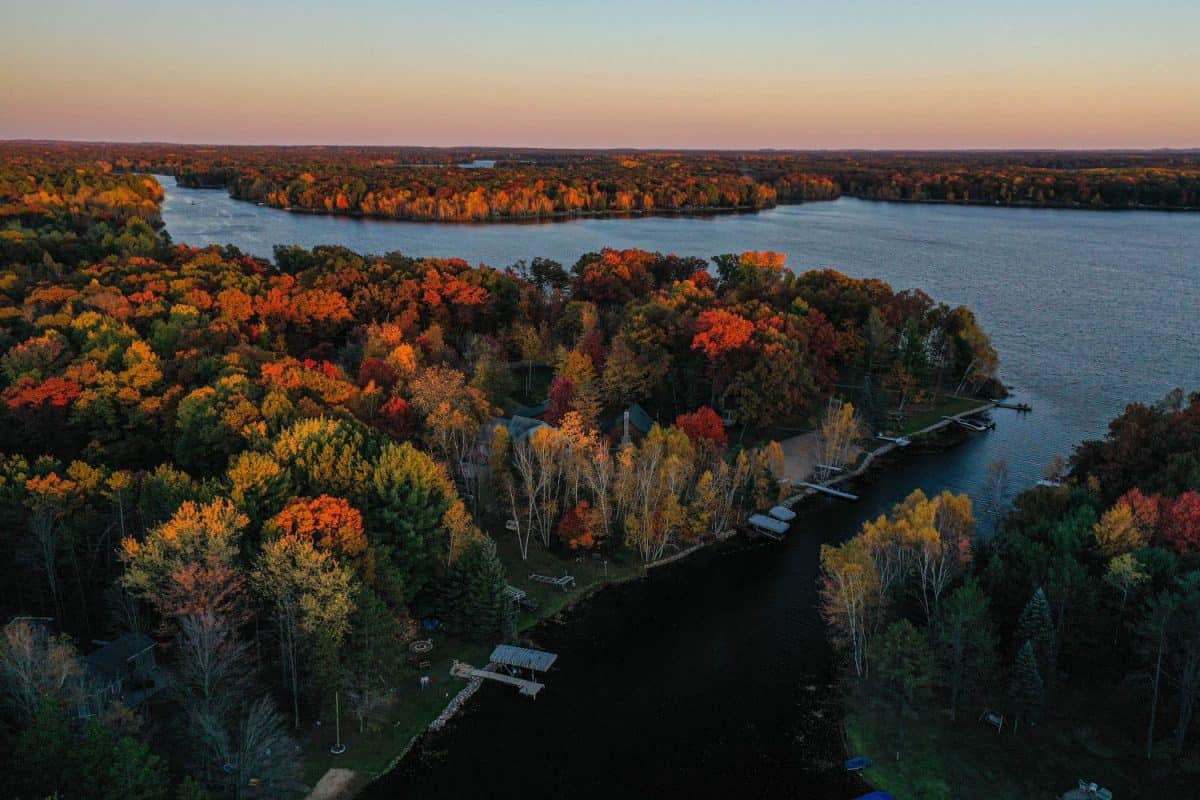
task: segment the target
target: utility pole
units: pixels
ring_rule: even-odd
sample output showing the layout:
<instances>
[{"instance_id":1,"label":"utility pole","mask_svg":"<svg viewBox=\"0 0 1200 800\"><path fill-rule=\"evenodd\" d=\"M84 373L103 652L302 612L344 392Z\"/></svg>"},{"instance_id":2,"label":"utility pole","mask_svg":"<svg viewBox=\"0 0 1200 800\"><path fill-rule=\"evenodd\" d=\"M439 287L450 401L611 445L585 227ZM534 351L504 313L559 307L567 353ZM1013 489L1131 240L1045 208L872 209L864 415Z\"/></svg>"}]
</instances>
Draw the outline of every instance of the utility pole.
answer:
<instances>
[{"instance_id":1,"label":"utility pole","mask_svg":"<svg viewBox=\"0 0 1200 800\"><path fill-rule=\"evenodd\" d=\"M330 750L331 754L339 755L345 752L347 748L340 740L340 700L338 691L335 689L335 735L336 739L335 744Z\"/></svg>"}]
</instances>

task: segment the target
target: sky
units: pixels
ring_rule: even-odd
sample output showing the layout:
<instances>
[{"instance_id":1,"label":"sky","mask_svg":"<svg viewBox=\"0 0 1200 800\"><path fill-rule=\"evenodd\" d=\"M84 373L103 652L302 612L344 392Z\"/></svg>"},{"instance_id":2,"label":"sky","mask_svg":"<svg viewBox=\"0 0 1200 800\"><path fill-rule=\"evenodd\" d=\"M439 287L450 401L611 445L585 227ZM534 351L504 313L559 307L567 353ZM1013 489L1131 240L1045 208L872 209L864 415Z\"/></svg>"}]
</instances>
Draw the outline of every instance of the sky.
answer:
<instances>
[{"instance_id":1,"label":"sky","mask_svg":"<svg viewBox=\"0 0 1200 800\"><path fill-rule=\"evenodd\" d=\"M347 0L343 2L178 0L0 0L0 139L20 138L207 143L783 149L892 148L1144 148L1200 146L1200 0L1079 1L971 0L678 1L514 0L510 2Z\"/></svg>"}]
</instances>

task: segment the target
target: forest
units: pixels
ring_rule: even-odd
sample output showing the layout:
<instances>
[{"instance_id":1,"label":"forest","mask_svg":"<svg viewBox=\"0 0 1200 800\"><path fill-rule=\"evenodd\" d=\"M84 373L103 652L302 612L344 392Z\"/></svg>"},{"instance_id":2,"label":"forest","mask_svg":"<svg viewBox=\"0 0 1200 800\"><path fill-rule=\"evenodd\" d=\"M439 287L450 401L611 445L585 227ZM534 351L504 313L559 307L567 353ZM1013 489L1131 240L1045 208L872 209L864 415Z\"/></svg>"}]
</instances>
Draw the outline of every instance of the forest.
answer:
<instances>
[{"instance_id":1,"label":"forest","mask_svg":"<svg viewBox=\"0 0 1200 800\"><path fill-rule=\"evenodd\" d=\"M0 171L0 561L0 586L2 727L0 754L18 796L275 796L298 788L311 724L329 716L336 691L346 718L365 730L396 714L396 686L416 680L406 647L429 626L458 641L494 644L515 634L505 563L597 553L634 569L735 527L745 514L778 500L779 449L769 439L775 425L813 421L837 384L850 385L864 421L887 424L890 410L953 391L992 390L998 357L969 310L828 270L796 275L775 252L723 254L708 260L605 248L568 267L543 258L498 268L394 253L367 256L339 247L277 247L274 261L252 258L231 247L196 248L170 241L159 216L162 186L117 164L60 155L7 161ZM149 672L116 677L103 660L113 647L155 652ZM620 415L631 408L647 424L624 436Z\"/></svg>"},{"instance_id":2,"label":"forest","mask_svg":"<svg viewBox=\"0 0 1200 800\"><path fill-rule=\"evenodd\" d=\"M233 198L299 212L442 222L487 222L553 220L582 216L752 212L780 205L852 197L881 201L1098 209L1200 209L1200 156L1193 152L965 152L603 151L331 147L225 147L190 145L0 142L0 154L19 164L23 159L98 162L120 172L137 171L174 174L182 187L226 189Z\"/></svg>"},{"instance_id":3,"label":"forest","mask_svg":"<svg viewBox=\"0 0 1200 800\"><path fill-rule=\"evenodd\" d=\"M569 268L543 258L498 268L456 260L280 246L270 262L227 248L176 245L161 228L159 183L116 164L60 154L5 161L0 169L0 569L0 699L0 759L15 796L186 798L275 796L297 790L315 722L330 717L336 692L346 721L366 731L396 714L396 686L417 682L405 648L424 631L488 645L513 638L516 611L506 590L507 570L529 559L595 553L634 569L731 529L748 512L778 500L778 447L769 440L777 423L810 425L838 385L846 385L869 424L888 424L890 410L955 391L991 390L998 357L969 310L832 271L793 274L778 253L754 252L699 258L612 248L585 255ZM153 662L127 676L107 660L114 651ZM631 408L646 423L629 436L619 420Z\"/></svg>"},{"instance_id":4,"label":"forest","mask_svg":"<svg viewBox=\"0 0 1200 800\"><path fill-rule=\"evenodd\" d=\"M945 493L931 499L918 490L843 545L823 547L821 593L830 635L842 656L847 680L848 730L853 745L897 755L876 774L879 785L902 796L1035 797L1074 786L1076 778L1102 779L1118 796L1155 797L1189 794L1197 750L1193 718L1200 675L1200 398L1176 390L1155 405L1133 404L1111 422L1105 439L1080 443L1070 461L1048 466L1045 484L1018 493L994 538L977 539L970 497Z\"/></svg>"}]
</instances>

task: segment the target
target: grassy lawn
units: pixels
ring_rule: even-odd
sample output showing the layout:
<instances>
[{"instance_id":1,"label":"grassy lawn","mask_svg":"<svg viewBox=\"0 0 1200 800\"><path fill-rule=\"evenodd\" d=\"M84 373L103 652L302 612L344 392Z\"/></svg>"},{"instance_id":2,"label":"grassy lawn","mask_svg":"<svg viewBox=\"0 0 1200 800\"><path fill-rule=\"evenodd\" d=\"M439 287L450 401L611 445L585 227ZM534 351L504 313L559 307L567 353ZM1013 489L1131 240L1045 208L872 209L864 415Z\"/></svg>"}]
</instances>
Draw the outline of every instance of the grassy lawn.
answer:
<instances>
[{"instance_id":1,"label":"grassy lawn","mask_svg":"<svg viewBox=\"0 0 1200 800\"><path fill-rule=\"evenodd\" d=\"M975 398L942 397L931 403L918 405L910 405L907 414L907 419L900 432L905 435L921 430L940 421L945 416L952 416L984 405L985 401Z\"/></svg>"},{"instance_id":2,"label":"grassy lawn","mask_svg":"<svg viewBox=\"0 0 1200 800\"><path fill-rule=\"evenodd\" d=\"M312 729L303 741L304 781L313 786L330 767L349 768L364 775L372 776L386 769L416 735L438 716L452 697L466 684L465 680L451 677L449 671L451 662L454 658L476 664L485 663L492 646L467 642L434 634L435 648L429 659L433 664L427 671L409 667L399 681L394 698L382 721L376 723L375 730L360 734L356 722L343 705L342 716L342 740L348 749L341 755L333 755L329 751L335 740L335 729L329 724ZM425 673L433 678L433 688L422 691L419 687L419 679Z\"/></svg>"},{"instance_id":3,"label":"grassy lawn","mask_svg":"<svg viewBox=\"0 0 1200 800\"><path fill-rule=\"evenodd\" d=\"M517 620L517 630L525 630L556 614L572 600L598 586L638 576L643 572L642 566L629 557L616 558L608 557L594 558L589 554L572 554L568 552L563 556L546 551L540 541L531 541L528 550L528 560L522 561L516 535L507 531L501 534L493 533L498 545L498 556L505 565L509 584L524 590L538 605L537 610L521 610ZM551 585L530 580L528 576L532 573L559 577L565 572L575 578L575 589L566 591Z\"/></svg>"},{"instance_id":4,"label":"grassy lawn","mask_svg":"<svg viewBox=\"0 0 1200 800\"><path fill-rule=\"evenodd\" d=\"M328 724L311 730L303 738L304 781L313 786L330 767L351 769L365 776L374 776L385 770L402 751L440 714L452 697L466 685L466 681L451 677L449 671L452 660L457 659L478 666L485 665L494 643L472 643L435 633L432 637L435 644L429 669L408 668L400 681L393 701L382 723L362 734L358 732L357 723L343 707L342 738L348 750L338 757L328 752L335 739L334 727ZM593 559L588 554L577 560L572 554L562 557L546 551L538 540L530 543L528 561L522 562L515 533L498 534L498 553L508 572L509 583L526 590L538 604L537 610L522 610L517 619L517 631L523 631L556 614L575 598L600 585L642 575L641 564L628 559ZM565 571L576 578L576 588L569 591L527 579L530 573L561 575ZM421 674L431 675L434 685L431 690L420 691L419 680Z\"/></svg>"},{"instance_id":5,"label":"grassy lawn","mask_svg":"<svg viewBox=\"0 0 1200 800\"><path fill-rule=\"evenodd\" d=\"M1053 798L1074 787L1078 779L1092 780L1112 790L1121 800L1170 796L1164 789L1179 777L1179 772L1169 772L1165 762L1147 762L1139 740L1145 717L1144 696L1116 697L1108 708L1097 708L1094 697L1062 695L1055 713L1035 726L1022 725L1015 734L1007 724L1002 734L978 719L981 708L962 708L956 721L932 711L920 720L907 720L903 743L898 745L894 713L861 709L846 714L845 727L850 754L874 758L875 764L863 773L867 782L902 799L937 800L955 798L987 798L991 800L1023 800L1027 798Z\"/></svg>"}]
</instances>

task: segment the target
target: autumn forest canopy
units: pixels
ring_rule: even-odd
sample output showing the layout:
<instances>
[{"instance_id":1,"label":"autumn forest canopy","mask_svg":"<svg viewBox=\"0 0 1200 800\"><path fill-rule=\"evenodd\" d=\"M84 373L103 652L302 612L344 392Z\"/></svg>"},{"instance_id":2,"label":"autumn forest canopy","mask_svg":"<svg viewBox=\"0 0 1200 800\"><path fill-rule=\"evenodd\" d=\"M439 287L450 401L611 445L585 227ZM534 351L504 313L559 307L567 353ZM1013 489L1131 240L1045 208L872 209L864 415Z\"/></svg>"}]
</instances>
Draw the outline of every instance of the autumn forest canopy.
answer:
<instances>
[{"instance_id":1,"label":"autumn forest canopy","mask_svg":"<svg viewBox=\"0 0 1200 800\"><path fill-rule=\"evenodd\" d=\"M873 200L1102 209L1194 209L1200 206L1200 156L1193 152L803 152L602 151L348 147L285 147L11 142L0 145L0 151L13 160L93 161L115 170L174 174L182 187L225 187L234 198L294 211L429 221L468 222L548 219L595 215L706 213L761 210L779 205L834 199L843 195Z\"/></svg>"},{"instance_id":2,"label":"autumn forest canopy","mask_svg":"<svg viewBox=\"0 0 1200 800\"><path fill-rule=\"evenodd\" d=\"M783 451L772 438L812 430L820 463L850 467L867 433L904 430L913 411L936 421L944 404L998 396L998 356L970 309L832 270L793 273L780 253L682 254L603 248L567 265L539 257L508 265L279 245L270 261L226 247L174 243L162 225L160 171L275 207L410 219L492 221L588 213L741 210L836 197L1106 208L1195 208L1200 187L1198 159L1185 154L834 154L515 151L6 143L0 173L0 575L0 758L24 796L253 797L297 790L315 740L301 732L330 713L332 698L361 731L384 728L419 673L407 648L428 630L468 648L513 640L520 612L508 585L535 570L599 561L630 573L724 535L782 499ZM821 548L820 605L852 689L851 731L871 730L883 749L958 734L958 709L1001 706L1032 733L1023 760L1051 751L1042 737L1091 708L1170 776L1194 749L1192 714L1200 685L1200 397L1177 393L1155 406L1130 405L1102 441L1083 443L1044 487L1021 493L991 540L976 539L973 505L965 495L914 493L845 543ZM96 642L150 643L171 689L125 706L149 680L113 683Z\"/></svg>"},{"instance_id":3,"label":"autumn forest canopy","mask_svg":"<svg viewBox=\"0 0 1200 800\"><path fill-rule=\"evenodd\" d=\"M295 785L297 762L265 755L295 750L290 738L300 725L327 714L334 688L363 728L413 667L401 656L426 619L459 640L494 643L512 636L515 615L503 561L591 552L639 566L724 533L751 511L779 500L780 453L768 439L775 424L814 425L839 383L853 425L889 425L891 411L950 392L990 390L999 359L968 308L939 304L923 293L827 271L794 274L777 253L753 252L698 257L605 248L567 266L543 258L501 267L391 253L369 256L338 247L277 247L273 263L222 246L199 249L171 242L158 215L163 190L153 177L128 170L163 164L100 162L60 152L7 159L0 171L0 509L4 521L0 613L12 620L0 644L6 755L24 792L160 793L167 773L197 793L235 794ZM96 683L92 640L150 635L174 689L158 696L167 714L123 708ZM60 771L81 735L93 755Z\"/></svg>"}]
</instances>

